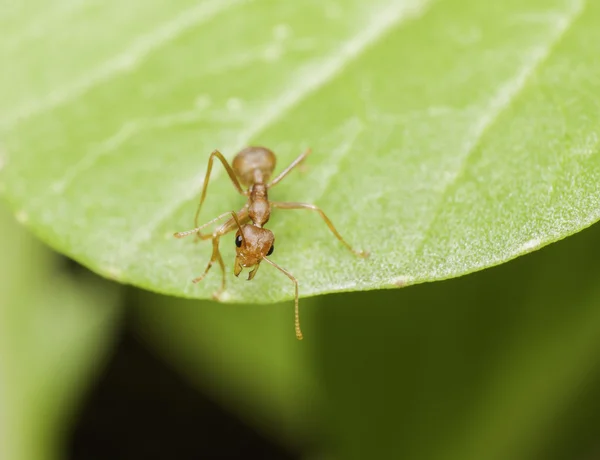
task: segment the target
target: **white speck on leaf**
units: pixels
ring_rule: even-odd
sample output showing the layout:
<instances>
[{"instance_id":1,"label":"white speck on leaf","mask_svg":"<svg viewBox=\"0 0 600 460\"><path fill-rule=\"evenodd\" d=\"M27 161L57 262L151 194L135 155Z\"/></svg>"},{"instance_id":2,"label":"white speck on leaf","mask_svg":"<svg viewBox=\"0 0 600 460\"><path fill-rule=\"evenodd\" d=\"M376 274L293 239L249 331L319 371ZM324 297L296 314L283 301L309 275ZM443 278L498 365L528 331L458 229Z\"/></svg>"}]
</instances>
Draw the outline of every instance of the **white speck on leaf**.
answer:
<instances>
[{"instance_id":1,"label":"white speck on leaf","mask_svg":"<svg viewBox=\"0 0 600 460\"><path fill-rule=\"evenodd\" d=\"M203 95L198 96L194 102L194 105L197 110L204 110L208 108L212 105L212 101L210 96L206 94L201 94Z\"/></svg>"},{"instance_id":2,"label":"white speck on leaf","mask_svg":"<svg viewBox=\"0 0 600 460\"><path fill-rule=\"evenodd\" d=\"M590 156L598 152L599 148L599 143L598 136L596 132L591 132L593 133L588 134L584 142L579 146L571 150L574 155L585 156Z\"/></svg>"},{"instance_id":3,"label":"white speck on leaf","mask_svg":"<svg viewBox=\"0 0 600 460\"><path fill-rule=\"evenodd\" d=\"M108 267L104 270L108 275L111 278L117 280L122 276L122 270L116 267L112 266Z\"/></svg>"},{"instance_id":4,"label":"white speck on leaf","mask_svg":"<svg viewBox=\"0 0 600 460\"><path fill-rule=\"evenodd\" d=\"M279 24L273 28L273 35L276 40L280 40L280 41L284 40L290 36L292 32L292 31L291 27L287 24Z\"/></svg>"},{"instance_id":5,"label":"white speck on leaf","mask_svg":"<svg viewBox=\"0 0 600 460\"><path fill-rule=\"evenodd\" d=\"M281 46L278 44L274 44L268 47L267 47L263 53L263 56L264 60L269 61L275 61L279 59L280 59L283 54L283 50Z\"/></svg>"},{"instance_id":6,"label":"white speck on leaf","mask_svg":"<svg viewBox=\"0 0 600 460\"><path fill-rule=\"evenodd\" d=\"M239 112L243 107L243 102L238 98L230 98L227 102L226 104L227 108L230 112Z\"/></svg>"},{"instance_id":7,"label":"white speck on leaf","mask_svg":"<svg viewBox=\"0 0 600 460\"><path fill-rule=\"evenodd\" d=\"M520 248L520 252L529 252L534 250L540 247L541 243L542 243L540 239L536 238L530 240L523 244Z\"/></svg>"},{"instance_id":8,"label":"white speck on leaf","mask_svg":"<svg viewBox=\"0 0 600 460\"><path fill-rule=\"evenodd\" d=\"M225 292L221 292L218 296L215 296L216 300L223 302L225 302L229 300L231 300L232 296L231 295L228 291L223 291Z\"/></svg>"},{"instance_id":9,"label":"white speck on leaf","mask_svg":"<svg viewBox=\"0 0 600 460\"><path fill-rule=\"evenodd\" d=\"M404 287L408 285L413 281L413 277L404 275L397 277L392 282L395 286L400 287Z\"/></svg>"},{"instance_id":10,"label":"white speck on leaf","mask_svg":"<svg viewBox=\"0 0 600 460\"><path fill-rule=\"evenodd\" d=\"M29 217L28 213L22 210L16 213L16 217L15 215L17 221L22 224L26 223L29 219Z\"/></svg>"}]
</instances>

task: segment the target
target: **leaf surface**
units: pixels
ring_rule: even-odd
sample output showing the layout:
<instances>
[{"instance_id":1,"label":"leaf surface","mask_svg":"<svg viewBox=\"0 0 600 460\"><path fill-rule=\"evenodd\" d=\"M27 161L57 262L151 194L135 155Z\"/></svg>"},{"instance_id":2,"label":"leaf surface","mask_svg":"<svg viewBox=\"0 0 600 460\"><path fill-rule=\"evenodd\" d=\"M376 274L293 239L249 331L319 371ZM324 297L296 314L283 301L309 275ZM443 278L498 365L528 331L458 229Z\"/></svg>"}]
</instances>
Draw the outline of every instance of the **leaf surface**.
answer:
<instances>
[{"instance_id":1,"label":"leaf surface","mask_svg":"<svg viewBox=\"0 0 600 460\"><path fill-rule=\"evenodd\" d=\"M278 241L272 259L300 279L302 295L398 286L458 276L504 262L572 234L598 220L600 191L598 144L599 109L597 87L600 4L583 0L511 0L490 5L476 0L337 1L279 2L260 0L157 1L141 9L137 2L71 3L69 7L54 7L31 0L4 13L0 21L9 28L0 50L4 62L13 62L0 77L0 135L4 146L0 185L20 218L48 243L105 276L168 294L207 299L219 286L220 274L212 273L198 286L190 282L203 271L212 251L210 245L172 239L172 232L190 229L209 153L217 147L229 158L247 144L263 144L277 152L280 171L308 146L314 148L305 172L297 171L270 192L272 200L313 202L322 208L351 245L371 251L369 260L358 259L343 248L314 212L275 210L269 223ZM270 267L263 267L253 283L243 283L230 276L235 248L232 235L220 241L230 280L224 300L272 302L292 297L290 281ZM215 167L202 220L244 205L219 165Z\"/></svg>"}]
</instances>

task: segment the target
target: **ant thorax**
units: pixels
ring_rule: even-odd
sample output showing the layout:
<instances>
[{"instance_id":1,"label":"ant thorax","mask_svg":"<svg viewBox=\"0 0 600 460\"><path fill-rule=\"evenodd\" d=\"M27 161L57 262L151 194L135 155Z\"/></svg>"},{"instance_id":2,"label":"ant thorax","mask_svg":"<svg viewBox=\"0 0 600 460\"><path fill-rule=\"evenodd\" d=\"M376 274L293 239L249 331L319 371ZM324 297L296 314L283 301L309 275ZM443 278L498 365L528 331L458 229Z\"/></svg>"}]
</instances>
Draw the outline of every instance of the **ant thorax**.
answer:
<instances>
[{"instance_id":1,"label":"ant thorax","mask_svg":"<svg viewBox=\"0 0 600 460\"><path fill-rule=\"evenodd\" d=\"M261 227L268 222L270 215L270 207L268 197L267 187L264 183L253 184L252 188L251 188L248 211L248 215L257 227Z\"/></svg>"}]
</instances>

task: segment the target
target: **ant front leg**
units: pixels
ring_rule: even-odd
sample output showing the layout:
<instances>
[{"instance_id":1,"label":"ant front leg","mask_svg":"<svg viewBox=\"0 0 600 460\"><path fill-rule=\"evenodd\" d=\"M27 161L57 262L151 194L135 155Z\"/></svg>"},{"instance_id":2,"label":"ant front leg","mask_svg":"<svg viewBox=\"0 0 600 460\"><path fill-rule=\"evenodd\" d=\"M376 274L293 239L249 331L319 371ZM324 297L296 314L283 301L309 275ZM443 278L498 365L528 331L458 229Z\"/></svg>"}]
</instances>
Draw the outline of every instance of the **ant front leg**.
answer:
<instances>
[{"instance_id":1,"label":"ant front leg","mask_svg":"<svg viewBox=\"0 0 600 460\"><path fill-rule=\"evenodd\" d=\"M213 294L214 298L218 299L225 289L226 281L226 276L225 267L219 248L220 237L238 228L240 224L246 223L249 219L247 211L244 210L238 214L232 211L229 213L232 217L220 227L212 235L200 235L200 238L205 239L212 238L213 252L203 274L192 281L194 283L200 283L206 276L214 263L218 262L222 272L222 282L220 290Z\"/></svg>"},{"instance_id":2,"label":"ant front leg","mask_svg":"<svg viewBox=\"0 0 600 460\"><path fill-rule=\"evenodd\" d=\"M321 209L315 205L306 203L292 202L270 202L271 206L278 209L306 209L316 211L323 219L330 230L341 243L345 245L348 249L356 255L364 258L370 254L366 251L354 249L340 234L336 229L331 221Z\"/></svg>"},{"instance_id":3,"label":"ant front leg","mask_svg":"<svg viewBox=\"0 0 600 460\"><path fill-rule=\"evenodd\" d=\"M212 235L213 251L211 257L203 274L191 281L194 283L198 283L203 280L216 260L218 262L221 268L222 274L222 282L220 290L213 294L213 298L218 299L222 293L225 289L226 278L225 275L225 268L224 263L222 257L220 253L219 246L220 235L216 233Z\"/></svg>"},{"instance_id":4,"label":"ant front leg","mask_svg":"<svg viewBox=\"0 0 600 460\"><path fill-rule=\"evenodd\" d=\"M232 168L222 154L218 150L214 150L209 157L205 178L203 184L200 201L198 205L194 220L194 226L198 228L198 221L202 206L206 196L209 181L214 159L216 157L220 160L229 176L232 183L238 192L242 195L246 196L247 192L243 190ZM204 239L202 234L198 231L197 238L200 239Z\"/></svg>"},{"instance_id":5,"label":"ant front leg","mask_svg":"<svg viewBox=\"0 0 600 460\"><path fill-rule=\"evenodd\" d=\"M211 235L203 234L199 231L206 227L231 214L231 212L226 212L228 213L224 213L201 226L195 228L190 230L179 232L177 232L173 235L177 238L183 238L192 234L196 234L197 238L202 239L210 239Z\"/></svg>"}]
</instances>

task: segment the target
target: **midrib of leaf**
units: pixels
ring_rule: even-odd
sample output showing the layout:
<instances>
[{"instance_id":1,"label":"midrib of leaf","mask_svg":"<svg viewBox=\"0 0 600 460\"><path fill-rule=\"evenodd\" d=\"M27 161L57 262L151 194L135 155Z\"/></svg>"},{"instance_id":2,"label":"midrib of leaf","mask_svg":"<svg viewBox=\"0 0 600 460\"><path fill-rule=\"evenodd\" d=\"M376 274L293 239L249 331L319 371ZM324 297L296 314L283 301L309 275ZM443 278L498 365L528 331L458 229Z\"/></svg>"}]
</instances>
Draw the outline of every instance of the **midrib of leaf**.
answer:
<instances>
[{"instance_id":1,"label":"midrib of leaf","mask_svg":"<svg viewBox=\"0 0 600 460\"><path fill-rule=\"evenodd\" d=\"M417 260L420 256L431 232L444 207L444 201L450 195L467 168L468 163L487 131L496 123L503 112L508 109L527 85L527 83L537 70L549 57L578 17L582 14L587 5L586 0L576 0L569 4L570 8L563 16L558 18L554 32L549 38L547 42L539 45L531 50L529 57L524 64L511 79L504 83L488 102L482 112L475 112L478 119L473 125L470 137L466 139L464 150L456 169L439 194L438 202L425 226L425 230L417 244L413 253L412 259Z\"/></svg>"},{"instance_id":2,"label":"midrib of leaf","mask_svg":"<svg viewBox=\"0 0 600 460\"><path fill-rule=\"evenodd\" d=\"M279 120L283 116L310 95L320 89L342 73L347 66L380 40L388 33L405 21L422 17L433 3L433 0L416 0L411 3L392 2L384 7L372 13L367 24L346 40L330 55L316 63L308 63L276 98L263 106L262 110L252 119L253 123L244 130L231 145L223 147L224 151L237 151L249 143L252 138ZM160 212L148 220L148 224L144 226L134 234L127 248L119 254L119 259L125 261L120 270L126 271L136 261L140 246L154 235L156 229L170 217L182 204L195 198L203 182L205 171L184 182L184 186L174 194L172 204L162 208ZM350 149L343 149L343 153L337 157L339 163ZM214 178L219 174L218 169L212 173ZM325 180L332 180L331 176Z\"/></svg>"},{"instance_id":3,"label":"midrib of leaf","mask_svg":"<svg viewBox=\"0 0 600 460\"><path fill-rule=\"evenodd\" d=\"M172 41L190 29L210 20L219 14L240 3L253 0L216 0L209 3L201 3L180 13L160 26L135 40L124 52L101 64L88 73L64 86L56 89L40 100L31 100L23 104L12 113L0 120L0 131L7 131L24 120L51 110L67 103L81 96L98 85L105 83L121 74L133 71L142 62L156 50Z\"/></svg>"}]
</instances>

